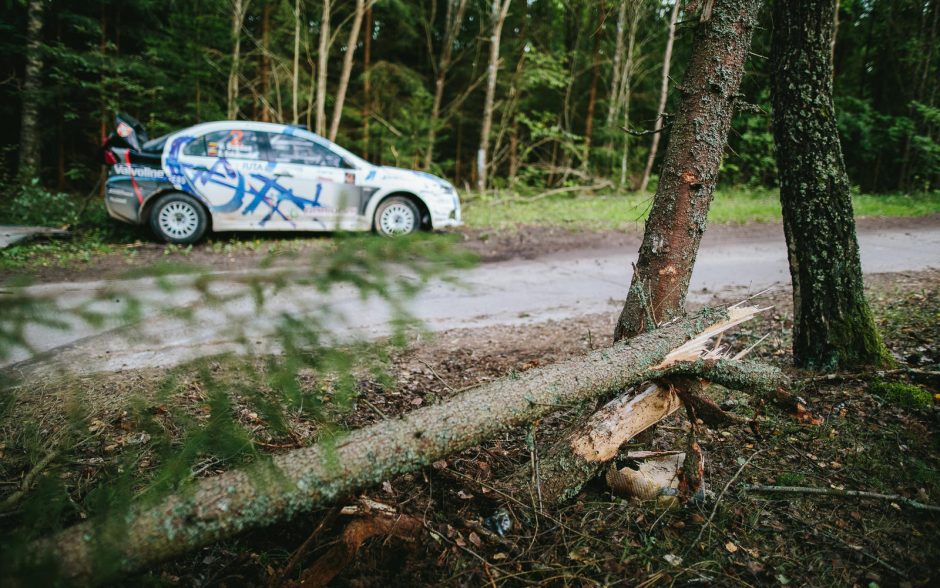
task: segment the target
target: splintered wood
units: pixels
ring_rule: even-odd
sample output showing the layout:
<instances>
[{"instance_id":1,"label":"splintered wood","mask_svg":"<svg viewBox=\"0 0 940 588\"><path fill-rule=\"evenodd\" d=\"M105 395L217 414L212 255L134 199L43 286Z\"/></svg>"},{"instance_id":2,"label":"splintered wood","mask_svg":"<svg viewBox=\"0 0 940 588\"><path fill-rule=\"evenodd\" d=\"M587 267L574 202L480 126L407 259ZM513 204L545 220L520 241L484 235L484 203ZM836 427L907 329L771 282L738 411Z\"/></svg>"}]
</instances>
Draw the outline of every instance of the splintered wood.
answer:
<instances>
[{"instance_id":1,"label":"splintered wood","mask_svg":"<svg viewBox=\"0 0 940 588\"><path fill-rule=\"evenodd\" d=\"M636 396L623 395L610 402L594 414L576 434L571 437L571 447L574 454L589 462L606 462L615 457L620 447L641 432L670 415L683 404L672 386L653 384ZM726 331L754 317L767 308L750 307L731 307L728 319L713 324L685 343L668 353L663 360L652 369L659 370L667 369L683 362L692 362L702 359L722 359L728 356L727 347L720 344L720 339L712 345L711 340L722 335Z\"/></svg>"},{"instance_id":2,"label":"splintered wood","mask_svg":"<svg viewBox=\"0 0 940 588\"><path fill-rule=\"evenodd\" d=\"M759 313L769 309L770 307L761 308L754 306L740 307L736 306L728 309L728 319L721 321L710 326L696 336L667 354L663 361L652 369L657 370L666 369L682 362L694 362L700 359L721 359L728 358L728 348L721 345L721 335L732 328L755 317ZM749 349L737 355L732 359L740 359ZM714 337L718 337L714 345L709 348L710 342Z\"/></svg>"},{"instance_id":3,"label":"splintered wood","mask_svg":"<svg viewBox=\"0 0 940 588\"><path fill-rule=\"evenodd\" d=\"M614 493L621 496L636 497L642 500L651 500L663 495L670 489L674 489L678 494L679 478L679 471L686 457L685 453L673 451L663 452L632 452L627 454L627 459L635 459L640 462L637 468L626 467L618 469L612 464L606 475L606 481Z\"/></svg>"}]
</instances>

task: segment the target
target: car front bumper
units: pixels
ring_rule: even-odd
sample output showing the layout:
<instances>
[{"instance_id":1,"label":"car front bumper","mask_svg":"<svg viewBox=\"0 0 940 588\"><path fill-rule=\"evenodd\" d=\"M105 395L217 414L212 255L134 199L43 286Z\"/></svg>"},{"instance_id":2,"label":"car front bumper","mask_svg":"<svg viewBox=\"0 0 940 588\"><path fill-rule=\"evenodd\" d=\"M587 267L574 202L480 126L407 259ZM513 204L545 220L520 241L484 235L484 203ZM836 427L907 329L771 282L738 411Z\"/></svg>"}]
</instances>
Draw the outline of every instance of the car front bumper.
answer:
<instances>
[{"instance_id":1,"label":"car front bumper","mask_svg":"<svg viewBox=\"0 0 940 588\"><path fill-rule=\"evenodd\" d=\"M425 199L429 206L432 228L437 229L448 227L462 226L460 201L456 193L445 194L435 194Z\"/></svg>"}]
</instances>

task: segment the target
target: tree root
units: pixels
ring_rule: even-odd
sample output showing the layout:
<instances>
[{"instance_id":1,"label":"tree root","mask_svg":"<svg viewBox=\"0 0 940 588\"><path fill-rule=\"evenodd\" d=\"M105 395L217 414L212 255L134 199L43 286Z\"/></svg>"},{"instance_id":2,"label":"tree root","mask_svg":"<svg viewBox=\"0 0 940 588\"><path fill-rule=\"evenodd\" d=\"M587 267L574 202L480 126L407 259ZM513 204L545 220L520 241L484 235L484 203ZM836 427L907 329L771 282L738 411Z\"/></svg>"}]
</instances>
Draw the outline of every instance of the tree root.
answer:
<instances>
[{"instance_id":1,"label":"tree root","mask_svg":"<svg viewBox=\"0 0 940 588\"><path fill-rule=\"evenodd\" d=\"M285 583L289 588L318 588L326 586L349 565L364 542L374 536L388 536L410 542L416 541L424 529L424 522L415 517L398 513L391 507L363 498L351 513L358 517L346 526L337 544L304 571L299 580ZM343 509L342 513L350 513L349 509Z\"/></svg>"}]
</instances>

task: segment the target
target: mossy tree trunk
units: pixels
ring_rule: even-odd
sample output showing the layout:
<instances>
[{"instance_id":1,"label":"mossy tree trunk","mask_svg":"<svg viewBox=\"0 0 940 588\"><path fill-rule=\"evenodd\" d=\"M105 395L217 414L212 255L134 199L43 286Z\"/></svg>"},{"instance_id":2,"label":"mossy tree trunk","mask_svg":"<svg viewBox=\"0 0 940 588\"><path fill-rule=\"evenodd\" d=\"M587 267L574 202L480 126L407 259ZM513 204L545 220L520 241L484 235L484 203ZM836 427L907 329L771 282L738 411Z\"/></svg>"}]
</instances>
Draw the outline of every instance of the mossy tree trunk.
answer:
<instances>
[{"instance_id":1,"label":"mossy tree trunk","mask_svg":"<svg viewBox=\"0 0 940 588\"><path fill-rule=\"evenodd\" d=\"M615 341L641 333L682 314L691 275L701 238L706 228L708 213L745 64L760 0L715 0L710 16L703 12L695 37L685 80L681 89L682 99L671 129L671 134L658 186L626 302L615 329Z\"/></svg>"},{"instance_id":2,"label":"mossy tree trunk","mask_svg":"<svg viewBox=\"0 0 940 588\"><path fill-rule=\"evenodd\" d=\"M891 364L891 358L883 344L864 296L862 275L850 192L838 135L832 98L831 43L834 30L834 0L775 1L772 40L772 100L774 112L773 124L780 181L780 194L793 290L794 314L793 352L796 366L821 370Z\"/></svg>"}]
</instances>

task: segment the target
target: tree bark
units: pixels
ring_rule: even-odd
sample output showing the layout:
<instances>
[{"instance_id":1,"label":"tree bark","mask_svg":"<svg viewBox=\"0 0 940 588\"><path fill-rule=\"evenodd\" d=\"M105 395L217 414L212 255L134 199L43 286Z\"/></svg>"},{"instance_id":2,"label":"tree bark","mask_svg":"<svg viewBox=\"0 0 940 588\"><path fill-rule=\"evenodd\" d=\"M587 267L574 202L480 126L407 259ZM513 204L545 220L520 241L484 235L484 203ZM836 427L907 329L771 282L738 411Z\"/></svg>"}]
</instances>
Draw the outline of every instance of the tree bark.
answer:
<instances>
[{"instance_id":1,"label":"tree bark","mask_svg":"<svg viewBox=\"0 0 940 588\"><path fill-rule=\"evenodd\" d=\"M330 43L331 0L323 0L320 28L320 33L318 49L317 81L316 98L316 133L322 135L326 133L326 93L328 58Z\"/></svg>"},{"instance_id":2,"label":"tree bark","mask_svg":"<svg viewBox=\"0 0 940 588\"><path fill-rule=\"evenodd\" d=\"M363 126L363 142L362 149L364 158L369 159L370 149L370 136L369 119L371 115L370 110L371 106L370 102L371 86L370 76L371 54L371 45L373 33L373 20L372 3L370 2L367 8L365 17L366 25L366 34L364 38L363 69L363 106L362 110Z\"/></svg>"},{"instance_id":3,"label":"tree bark","mask_svg":"<svg viewBox=\"0 0 940 588\"><path fill-rule=\"evenodd\" d=\"M159 504L140 507L102 525L85 521L35 545L37 557L47 557L59 563L63 572L75 580L95 578L104 581L94 563L107 561L123 573L133 571L250 528L273 524L358 489L429 464L442 457L571 404L595 399L645 379L650 368L660 362L669 352L728 316L724 311L707 310L693 317L682 319L650 333L579 358L514 375L459 394L444 401L313 446L278 455L250 470L233 471L199 481L183 493L172 495Z\"/></svg>"},{"instance_id":4,"label":"tree bark","mask_svg":"<svg viewBox=\"0 0 940 588\"><path fill-rule=\"evenodd\" d=\"M365 0L356 0L355 12L348 38L339 82L336 94L328 138L333 142L336 138L338 131L353 64L353 60L365 11Z\"/></svg>"},{"instance_id":5,"label":"tree bark","mask_svg":"<svg viewBox=\"0 0 940 588\"><path fill-rule=\"evenodd\" d=\"M239 80L240 70L240 52L241 32L245 16L250 0L232 0L232 37L233 43L231 64L228 78L227 93L227 119L234 120L238 115Z\"/></svg>"},{"instance_id":6,"label":"tree bark","mask_svg":"<svg viewBox=\"0 0 940 588\"><path fill-rule=\"evenodd\" d=\"M299 65L300 53L301 19L301 0L295 0L294 13L295 22L292 88L292 124L297 125L299 121L299 88L300 70Z\"/></svg>"},{"instance_id":7,"label":"tree bark","mask_svg":"<svg viewBox=\"0 0 940 588\"><path fill-rule=\"evenodd\" d=\"M682 314L690 278L702 235L707 225L707 217L748 52L760 0L715 0L711 17L698 24L679 108L671 128L671 136L660 175L660 181L648 220L627 299L615 330L614 339L618 340L643 332Z\"/></svg>"},{"instance_id":8,"label":"tree bark","mask_svg":"<svg viewBox=\"0 0 940 588\"><path fill-rule=\"evenodd\" d=\"M477 155L477 187L479 191L483 191L487 188L488 153L494 106L497 76L499 61L499 51L502 28L510 6L510 0L492 0L491 11L491 27L490 46L486 90L481 131L480 145Z\"/></svg>"},{"instance_id":9,"label":"tree bark","mask_svg":"<svg viewBox=\"0 0 940 588\"><path fill-rule=\"evenodd\" d=\"M772 35L772 99L774 114L773 124L783 217L793 291L794 311L793 350L795 365L816 370L847 369L865 365L885 366L893 362L883 344L865 298L851 197L839 140L832 97L831 56L834 0L804 0L800 2L775 2L774 7L774 27Z\"/></svg>"},{"instance_id":10,"label":"tree bark","mask_svg":"<svg viewBox=\"0 0 940 588\"><path fill-rule=\"evenodd\" d=\"M454 41L460 30L468 0L447 0L447 6L445 17L445 24L440 57L436 68L435 89L427 138L427 147L424 158L423 169L429 169L433 161L435 141L445 85L447 72L450 68L451 64Z\"/></svg>"},{"instance_id":11,"label":"tree bark","mask_svg":"<svg viewBox=\"0 0 940 588\"><path fill-rule=\"evenodd\" d=\"M265 2L262 7L261 28L261 50L259 74L261 81L261 90L260 94L261 110L260 120L264 122L271 122L270 89L271 62L270 57L270 24L271 2Z\"/></svg>"},{"instance_id":12,"label":"tree bark","mask_svg":"<svg viewBox=\"0 0 940 588\"><path fill-rule=\"evenodd\" d=\"M40 164L40 138L38 134L40 79L43 64L41 49L41 33L43 22L43 9L44 3L40 0L30 0L27 4L27 29L25 55L26 65L21 94L22 98L19 159L18 172L21 179L25 180L38 172Z\"/></svg>"},{"instance_id":13,"label":"tree bark","mask_svg":"<svg viewBox=\"0 0 940 588\"><path fill-rule=\"evenodd\" d=\"M661 91L652 141L646 164L639 188L639 192L645 192L648 186L663 127L665 111L668 96L669 78L671 63L671 57L674 43L676 26L681 0L675 0L669 23L667 42L664 53L662 72Z\"/></svg>"}]
</instances>

